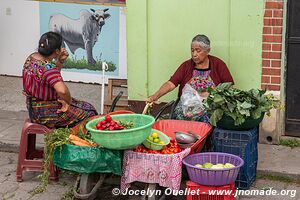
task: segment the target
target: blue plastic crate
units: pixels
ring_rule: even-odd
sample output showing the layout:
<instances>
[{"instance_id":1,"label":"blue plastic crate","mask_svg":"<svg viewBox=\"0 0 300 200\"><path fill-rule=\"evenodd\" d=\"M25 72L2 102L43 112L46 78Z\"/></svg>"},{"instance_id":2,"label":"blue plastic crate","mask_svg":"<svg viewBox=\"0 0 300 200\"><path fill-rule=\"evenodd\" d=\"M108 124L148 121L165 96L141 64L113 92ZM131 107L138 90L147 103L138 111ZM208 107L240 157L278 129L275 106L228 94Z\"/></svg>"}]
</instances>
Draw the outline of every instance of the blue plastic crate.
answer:
<instances>
[{"instance_id":1,"label":"blue plastic crate","mask_svg":"<svg viewBox=\"0 0 300 200\"><path fill-rule=\"evenodd\" d=\"M256 178L256 173L258 156L257 141L258 129L256 128L245 131L226 130L218 128L215 128L212 135L213 150L216 152L220 152L229 153L239 156L245 161L244 166L240 170L238 177L236 181L236 186L240 189L248 189L255 180Z\"/></svg>"},{"instance_id":2,"label":"blue plastic crate","mask_svg":"<svg viewBox=\"0 0 300 200\"><path fill-rule=\"evenodd\" d=\"M245 190L249 189L252 184L253 184L256 179L256 168L255 168L255 172L251 174L253 175L251 176L245 175L245 174L241 172L239 173L237 178L235 182L235 186L237 189L241 189ZM249 168L253 170L254 168L250 168L252 167Z\"/></svg>"}]
</instances>

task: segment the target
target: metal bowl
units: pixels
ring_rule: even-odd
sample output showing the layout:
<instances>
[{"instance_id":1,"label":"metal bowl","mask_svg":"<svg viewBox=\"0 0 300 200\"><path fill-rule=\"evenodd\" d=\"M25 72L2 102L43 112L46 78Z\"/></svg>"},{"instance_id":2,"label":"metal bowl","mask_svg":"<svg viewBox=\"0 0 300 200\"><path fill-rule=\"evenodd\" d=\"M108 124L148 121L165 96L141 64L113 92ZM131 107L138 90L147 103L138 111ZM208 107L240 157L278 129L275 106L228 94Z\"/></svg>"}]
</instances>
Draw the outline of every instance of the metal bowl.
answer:
<instances>
[{"instance_id":1,"label":"metal bowl","mask_svg":"<svg viewBox=\"0 0 300 200\"><path fill-rule=\"evenodd\" d=\"M183 143L177 142L181 149L185 149L192 146L194 143Z\"/></svg>"},{"instance_id":2,"label":"metal bowl","mask_svg":"<svg viewBox=\"0 0 300 200\"><path fill-rule=\"evenodd\" d=\"M179 143L187 144L191 144L195 143L199 138L200 140L200 136L197 135L190 132L189 133L179 132L175 132L176 140Z\"/></svg>"}]
</instances>

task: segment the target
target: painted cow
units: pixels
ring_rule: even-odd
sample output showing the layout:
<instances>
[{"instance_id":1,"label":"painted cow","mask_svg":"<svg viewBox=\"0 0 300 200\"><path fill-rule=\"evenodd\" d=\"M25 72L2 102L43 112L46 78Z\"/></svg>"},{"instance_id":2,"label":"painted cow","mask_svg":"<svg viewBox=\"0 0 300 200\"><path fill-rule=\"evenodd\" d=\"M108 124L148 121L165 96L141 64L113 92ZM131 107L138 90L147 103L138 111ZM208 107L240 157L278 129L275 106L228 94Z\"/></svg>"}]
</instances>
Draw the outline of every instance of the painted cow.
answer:
<instances>
[{"instance_id":1,"label":"painted cow","mask_svg":"<svg viewBox=\"0 0 300 200\"><path fill-rule=\"evenodd\" d=\"M103 25L105 24L105 20L110 17L110 14L106 12L108 8L101 10L100 8L99 10L89 9L93 12L86 10L80 10L80 19L73 19L66 16L62 14L55 14L50 16L49 25L49 31L53 31L58 33L62 35L64 41L69 48L73 55L77 48L81 48L86 50L87 59L89 64L95 64L96 62L93 56L93 48L98 39L100 33Z\"/></svg>"}]
</instances>

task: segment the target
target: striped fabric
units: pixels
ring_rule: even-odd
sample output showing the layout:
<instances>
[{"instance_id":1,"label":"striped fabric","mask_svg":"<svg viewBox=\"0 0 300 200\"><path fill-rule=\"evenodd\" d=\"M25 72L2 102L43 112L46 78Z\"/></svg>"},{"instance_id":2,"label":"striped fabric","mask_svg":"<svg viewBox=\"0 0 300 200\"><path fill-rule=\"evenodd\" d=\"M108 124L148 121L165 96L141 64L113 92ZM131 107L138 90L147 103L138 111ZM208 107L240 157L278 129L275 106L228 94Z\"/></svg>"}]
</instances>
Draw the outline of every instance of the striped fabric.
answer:
<instances>
[{"instance_id":1,"label":"striped fabric","mask_svg":"<svg viewBox=\"0 0 300 200\"><path fill-rule=\"evenodd\" d=\"M92 116L97 115L97 112L94 107L90 104L86 102L77 100L72 97L72 102L70 107L68 111L64 113L57 113L57 109L61 107L60 103L55 100L53 101L48 101L40 100L31 97L27 97L27 107L29 111L30 118L32 122L41 124L45 125L50 128L68 127L72 127L84 120Z\"/></svg>"},{"instance_id":2,"label":"striped fabric","mask_svg":"<svg viewBox=\"0 0 300 200\"><path fill-rule=\"evenodd\" d=\"M56 100L57 98L57 94L54 88L53 87L56 83L61 81L63 80L59 69L56 68L54 63L50 62L37 60L35 59L31 56L29 56L26 61L23 67L23 89L29 97L30 96L35 97L41 100Z\"/></svg>"}]
</instances>

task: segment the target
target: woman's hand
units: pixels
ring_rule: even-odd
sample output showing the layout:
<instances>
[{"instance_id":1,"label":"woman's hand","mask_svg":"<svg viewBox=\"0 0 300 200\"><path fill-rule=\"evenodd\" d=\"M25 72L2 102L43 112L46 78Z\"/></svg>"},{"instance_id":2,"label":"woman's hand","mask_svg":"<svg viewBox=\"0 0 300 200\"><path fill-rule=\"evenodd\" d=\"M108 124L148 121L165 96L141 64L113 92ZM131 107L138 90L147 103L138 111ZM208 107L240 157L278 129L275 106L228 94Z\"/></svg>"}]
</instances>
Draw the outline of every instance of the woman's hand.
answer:
<instances>
[{"instance_id":1,"label":"woman's hand","mask_svg":"<svg viewBox=\"0 0 300 200\"><path fill-rule=\"evenodd\" d=\"M203 92L199 95L202 95L200 96L206 98L210 95L209 94L208 92Z\"/></svg>"},{"instance_id":2,"label":"woman's hand","mask_svg":"<svg viewBox=\"0 0 300 200\"><path fill-rule=\"evenodd\" d=\"M146 103L152 103L158 100L158 99L156 95L152 95L150 96L146 99Z\"/></svg>"},{"instance_id":3,"label":"woman's hand","mask_svg":"<svg viewBox=\"0 0 300 200\"><path fill-rule=\"evenodd\" d=\"M67 112L69 110L70 104L69 104L65 101L60 99L56 100L60 103L61 103L62 107L61 108L57 110L57 113Z\"/></svg>"},{"instance_id":4,"label":"woman's hand","mask_svg":"<svg viewBox=\"0 0 300 200\"><path fill-rule=\"evenodd\" d=\"M67 59L69 55L66 49L65 48L61 48L61 49L58 59L59 62L62 63Z\"/></svg>"}]
</instances>

